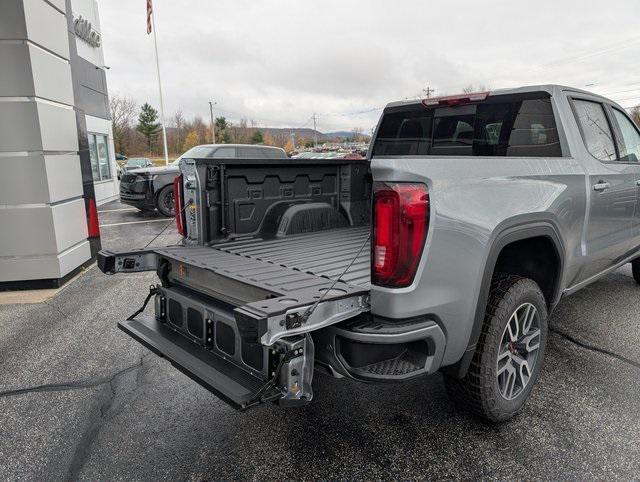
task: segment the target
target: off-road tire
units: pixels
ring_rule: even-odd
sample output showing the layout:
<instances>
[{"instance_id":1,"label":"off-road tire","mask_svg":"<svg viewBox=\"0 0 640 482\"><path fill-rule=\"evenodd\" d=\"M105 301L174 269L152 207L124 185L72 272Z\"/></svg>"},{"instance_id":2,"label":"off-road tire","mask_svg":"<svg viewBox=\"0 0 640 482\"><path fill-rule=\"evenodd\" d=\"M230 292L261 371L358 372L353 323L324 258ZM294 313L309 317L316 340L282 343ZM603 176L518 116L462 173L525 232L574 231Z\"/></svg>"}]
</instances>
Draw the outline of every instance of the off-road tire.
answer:
<instances>
[{"instance_id":1,"label":"off-road tire","mask_svg":"<svg viewBox=\"0 0 640 482\"><path fill-rule=\"evenodd\" d=\"M500 422L510 419L522 408L538 378L542 368L547 336L547 311L545 299L539 287L533 280L517 276L500 274L493 277L482 329L471 364L467 373L463 379L444 374L445 384L449 397L457 406L491 422ZM524 303L530 303L537 309L540 334L540 344L531 377L516 397L510 400L503 397L498 383L497 370L497 358L507 324L515 310Z\"/></svg>"},{"instance_id":2,"label":"off-road tire","mask_svg":"<svg viewBox=\"0 0 640 482\"><path fill-rule=\"evenodd\" d=\"M158 193L155 198L155 206L159 213L166 217L173 217L175 214L174 202L173 197L173 185L169 185L162 188Z\"/></svg>"},{"instance_id":3,"label":"off-road tire","mask_svg":"<svg viewBox=\"0 0 640 482\"><path fill-rule=\"evenodd\" d=\"M633 277L636 282L636 283L640 284L640 259L636 259L631 262L632 268L632 273Z\"/></svg>"}]
</instances>

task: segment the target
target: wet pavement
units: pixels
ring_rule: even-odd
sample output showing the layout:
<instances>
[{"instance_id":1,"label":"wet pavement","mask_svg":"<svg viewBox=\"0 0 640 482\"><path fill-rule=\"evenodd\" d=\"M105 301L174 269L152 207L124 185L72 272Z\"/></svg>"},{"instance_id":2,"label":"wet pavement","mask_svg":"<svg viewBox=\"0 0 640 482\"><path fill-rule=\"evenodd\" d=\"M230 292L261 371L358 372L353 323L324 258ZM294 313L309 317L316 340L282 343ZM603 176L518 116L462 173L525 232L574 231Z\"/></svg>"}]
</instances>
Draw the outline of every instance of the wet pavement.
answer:
<instances>
[{"instance_id":1,"label":"wet pavement","mask_svg":"<svg viewBox=\"0 0 640 482\"><path fill-rule=\"evenodd\" d=\"M237 412L118 330L115 325L138 308L156 277L154 273L106 276L94 266L45 303L0 306L0 480L11 479L156 479L425 478L519 478L570 479L638 478L640 474L640 288L631 277L629 265L561 302L553 315L544 370L529 402L515 420L492 426L454 409L446 396L440 374L403 384L373 385L315 375L313 403L298 410L266 405L243 413ZM103 247L118 249L173 244L179 240L173 222L154 213L143 213L116 202L99 208Z\"/></svg>"}]
</instances>

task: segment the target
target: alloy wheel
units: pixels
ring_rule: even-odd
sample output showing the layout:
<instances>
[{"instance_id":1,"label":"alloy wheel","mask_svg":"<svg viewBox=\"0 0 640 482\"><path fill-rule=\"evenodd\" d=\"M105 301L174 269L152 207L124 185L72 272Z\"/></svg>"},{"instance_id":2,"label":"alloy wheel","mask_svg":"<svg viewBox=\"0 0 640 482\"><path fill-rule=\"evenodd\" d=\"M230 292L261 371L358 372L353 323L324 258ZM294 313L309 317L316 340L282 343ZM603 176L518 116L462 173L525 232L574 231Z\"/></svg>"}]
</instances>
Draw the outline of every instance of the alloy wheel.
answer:
<instances>
[{"instance_id":1,"label":"alloy wheel","mask_svg":"<svg viewBox=\"0 0 640 482\"><path fill-rule=\"evenodd\" d=\"M508 400L512 400L520 394L528 384L533 374L539 351L541 334L538 310L533 304L526 302L517 307L509 319L501 338L497 360L497 382L502 397Z\"/></svg>"}]
</instances>

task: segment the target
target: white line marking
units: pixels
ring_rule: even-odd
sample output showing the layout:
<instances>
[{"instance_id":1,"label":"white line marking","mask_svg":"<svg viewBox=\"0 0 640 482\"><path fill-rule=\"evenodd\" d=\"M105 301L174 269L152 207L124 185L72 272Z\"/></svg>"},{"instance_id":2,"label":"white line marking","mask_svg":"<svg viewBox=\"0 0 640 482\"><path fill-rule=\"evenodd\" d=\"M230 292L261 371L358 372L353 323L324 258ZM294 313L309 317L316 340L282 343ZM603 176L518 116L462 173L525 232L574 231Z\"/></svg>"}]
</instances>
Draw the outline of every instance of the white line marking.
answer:
<instances>
[{"instance_id":1,"label":"white line marking","mask_svg":"<svg viewBox=\"0 0 640 482\"><path fill-rule=\"evenodd\" d=\"M137 208L116 208L118 209L99 210L98 213L112 212L121 211L137 211Z\"/></svg>"},{"instance_id":2,"label":"white line marking","mask_svg":"<svg viewBox=\"0 0 640 482\"><path fill-rule=\"evenodd\" d=\"M169 223L174 221L170 219L154 219L156 220L135 221L118 223L106 224L101 224L100 227L107 227L125 225L135 224L146 223L162 222Z\"/></svg>"}]
</instances>

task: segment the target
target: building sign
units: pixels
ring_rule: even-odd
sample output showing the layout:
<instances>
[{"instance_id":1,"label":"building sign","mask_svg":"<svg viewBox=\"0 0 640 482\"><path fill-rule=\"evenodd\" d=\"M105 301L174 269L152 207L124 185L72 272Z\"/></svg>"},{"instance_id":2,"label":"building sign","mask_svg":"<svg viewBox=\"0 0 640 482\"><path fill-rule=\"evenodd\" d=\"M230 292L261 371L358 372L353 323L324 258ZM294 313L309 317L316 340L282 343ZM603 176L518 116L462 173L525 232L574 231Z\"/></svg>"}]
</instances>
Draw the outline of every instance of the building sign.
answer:
<instances>
[{"instance_id":1,"label":"building sign","mask_svg":"<svg viewBox=\"0 0 640 482\"><path fill-rule=\"evenodd\" d=\"M92 28L92 24L86 19L80 16L74 20L74 31L76 36L95 48L99 48L101 44L101 35Z\"/></svg>"}]
</instances>

